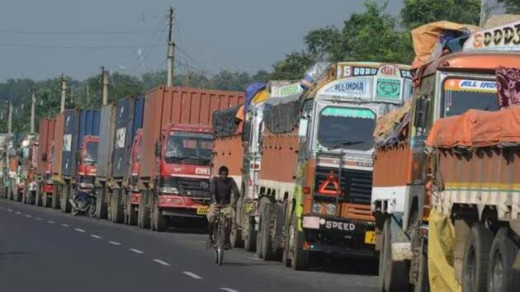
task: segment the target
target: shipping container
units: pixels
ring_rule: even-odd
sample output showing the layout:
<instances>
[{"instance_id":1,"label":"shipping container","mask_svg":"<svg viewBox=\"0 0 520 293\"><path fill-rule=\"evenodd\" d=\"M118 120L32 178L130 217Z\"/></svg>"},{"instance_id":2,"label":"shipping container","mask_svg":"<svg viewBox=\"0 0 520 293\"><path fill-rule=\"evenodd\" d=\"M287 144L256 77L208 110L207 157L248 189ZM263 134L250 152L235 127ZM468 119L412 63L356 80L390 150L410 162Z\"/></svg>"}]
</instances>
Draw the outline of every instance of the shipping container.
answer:
<instances>
[{"instance_id":1,"label":"shipping container","mask_svg":"<svg viewBox=\"0 0 520 293\"><path fill-rule=\"evenodd\" d=\"M84 136L88 135L92 135L96 136L99 135L100 117L100 110L80 110L72 109L64 111L64 127L62 153L62 163L61 167L62 171L62 176L67 177L71 177L75 176L77 164L76 161L76 154L80 147Z\"/></svg>"},{"instance_id":2,"label":"shipping container","mask_svg":"<svg viewBox=\"0 0 520 293\"><path fill-rule=\"evenodd\" d=\"M65 121L65 113L59 113L56 118L56 122L55 126L54 137L53 163L52 169L53 171L53 175L61 176L63 154L62 153Z\"/></svg>"},{"instance_id":3,"label":"shipping container","mask_svg":"<svg viewBox=\"0 0 520 293\"><path fill-rule=\"evenodd\" d=\"M114 143L114 138L116 106L115 104L104 105L101 109L100 118L100 124L101 126L99 132L98 152L97 167L97 177L107 179L111 177L113 147Z\"/></svg>"},{"instance_id":4,"label":"shipping container","mask_svg":"<svg viewBox=\"0 0 520 293\"><path fill-rule=\"evenodd\" d=\"M140 97L130 97L121 99L117 102L115 124L116 125L115 142L113 153L112 176L115 178L126 178L129 174L129 164L133 140L138 129L142 128L144 111L144 98Z\"/></svg>"},{"instance_id":5,"label":"shipping container","mask_svg":"<svg viewBox=\"0 0 520 293\"><path fill-rule=\"evenodd\" d=\"M47 153L51 144L54 139L54 134L56 122L56 119L52 118L42 118L39 123L39 153L36 157L37 163L37 174L41 176L45 175L47 163L50 157Z\"/></svg>"},{"instance_id":6,"label":"shipping container","mask_svg":"<svg viewBox=\"0 0 520 293\"><path fill-rule=\"evenodd\" d=\"M142 163L139 176L144 179L152 179L155 174L155 144L159 140L163 127L171 123L199 125L211 126L212 113L217 110L228 108L244 103L244 93L240 92L223 91L177 87L158 87L148 92L145 99L145 110L143 126L143 134Z\"/></svg>"}]
</instances>

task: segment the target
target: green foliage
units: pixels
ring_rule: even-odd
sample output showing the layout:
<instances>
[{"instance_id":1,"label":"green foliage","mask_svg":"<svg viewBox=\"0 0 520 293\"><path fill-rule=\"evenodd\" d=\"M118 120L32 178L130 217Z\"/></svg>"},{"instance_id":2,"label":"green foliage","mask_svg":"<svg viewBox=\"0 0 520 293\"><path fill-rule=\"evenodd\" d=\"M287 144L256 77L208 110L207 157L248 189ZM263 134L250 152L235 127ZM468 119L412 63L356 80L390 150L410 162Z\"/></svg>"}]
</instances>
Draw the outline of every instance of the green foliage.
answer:
<instances>
[{"instance_id":1,"label":"green foliage","mask_svg":"<svg viewBox=\"0 0 520 293\"><path fill-rule=\"evenodd\" d=\"M478 25L480 9L480 0L437 0L433 1L429 0L405 0L401 14L402 22L407 29L413 29L423 24L436 21L445 20L461 23Z\"/></svg>"},{"instance_id":2,"label":"green foliage","mask_svg":"<svg viewBox=\"0 0 520 293\"><path fill-rule=\"evenodd\" d=\"M515 14L519 14L520 12L520 0L498 0L498 3L504 6L506 13Z\"/></svg>"},{"instance_id":3,"label":"green foliage","mask_svg":"<svg viewBox=\"0 0 520 293\"><path fill-rule=\"evenodd\" d=\"M304 73L312 64L316 62L316 58L311 54L304 52L294 52L287 54L285 59L278 62L273 66L274 68L273 72L269 75L269 79L274 80L298 80L302 78Z\"/></svg>"}]
</instances>

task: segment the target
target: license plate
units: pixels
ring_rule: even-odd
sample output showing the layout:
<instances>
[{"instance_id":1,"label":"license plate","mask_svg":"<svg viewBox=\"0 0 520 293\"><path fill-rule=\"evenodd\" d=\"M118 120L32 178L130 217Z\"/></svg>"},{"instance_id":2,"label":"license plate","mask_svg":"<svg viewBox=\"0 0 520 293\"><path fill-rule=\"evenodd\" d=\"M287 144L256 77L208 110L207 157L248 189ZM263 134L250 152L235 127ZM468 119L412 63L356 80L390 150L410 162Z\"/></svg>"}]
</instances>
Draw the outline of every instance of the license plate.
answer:
<instances>
[{"instance_id":1,"label":"license plate","mask_svg":"<svg viewBox=\"0 0 520 293\"><path fill-rule=\"evenodd\" d=\"M197 210L197 215L206 215L208 212L208 207L198 207Z\"/></svg>"},{"instance_id":2,"label":"license plate","mask_svg":"<svg viewBox=\"0 0 520 293\"><path fill-rule=\"evenodd\" d=\"M375 231L366 231L365 234L365 241L363 241L367 244L375 244Z\"/></svg>"}]
</instances>

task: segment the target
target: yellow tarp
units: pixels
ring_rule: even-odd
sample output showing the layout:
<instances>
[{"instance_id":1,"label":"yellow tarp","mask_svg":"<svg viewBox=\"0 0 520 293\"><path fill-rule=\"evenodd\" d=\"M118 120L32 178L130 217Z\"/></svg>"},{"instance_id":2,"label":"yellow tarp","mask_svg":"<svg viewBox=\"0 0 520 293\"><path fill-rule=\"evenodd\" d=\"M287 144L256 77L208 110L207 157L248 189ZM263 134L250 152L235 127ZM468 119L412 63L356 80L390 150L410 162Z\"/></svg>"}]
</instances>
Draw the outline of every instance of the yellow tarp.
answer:
<instances>
[{"instance_id":1,"label":"yellow tarp","mask_svg":"<svg viewBox=\"0 0 520 293\"><path fill-rule=\"evenodd\" d=\"M457 292L461 291L461 287L455 277L455 270L453 266L453 249L455 238L455 229L448 216L443 215L435 209L431 211L429 222L428 245L428 265L430 286L432 292Z\"/></svg>"},{"instance_id":2,"label":"yellow tarp","mask_svg":"<svg viewBox=\"0 0 520 293\"><path fill-rule=\"evenodd\" d=\"M438 48L437 47L439 43L439 39L443 31L448 30L460 31L464 28L467 28L471 30L477 28L476 26L456 23L447 21L438 21L421 26L411 31L414 50L416 56L412 64L412 68L417 68L425 64L430 62L436 58L440 57L441 51L435 52Z\"/></svg>"},{"instance_id":3,"label":"yellow tarp","mask_svg":"<svg viewBox=\"0 0 520 293\"><path fill-rule=\"evenodd\" d=\"M252 100L252 103L258 103L262 102L266 100L270 97L269 93L270 92L266 89L259 91Z\"/></svg>"}]
</instances>

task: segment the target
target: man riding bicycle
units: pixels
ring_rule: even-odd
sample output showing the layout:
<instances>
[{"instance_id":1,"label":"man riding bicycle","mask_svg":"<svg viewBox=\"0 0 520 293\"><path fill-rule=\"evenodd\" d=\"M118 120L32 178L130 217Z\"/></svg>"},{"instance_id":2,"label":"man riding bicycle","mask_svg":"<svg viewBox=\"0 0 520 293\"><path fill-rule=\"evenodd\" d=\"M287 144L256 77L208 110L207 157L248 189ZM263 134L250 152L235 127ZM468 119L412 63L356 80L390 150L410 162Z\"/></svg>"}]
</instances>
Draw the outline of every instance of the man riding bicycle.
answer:
<instances>
[{"instance_id":1,"label":"man riding bicycle","mask_svg":"<svg viewBox=\"0 0 520 293\"><path fill-rule=\"evenodd\" d=\"M240 195L237 185L233 178L228 177L229 173L229 169L225 166L221 166L219 169L219 176L211 179L210 190L212 202L209 209L207 216L209 224L208 231L209 229L209 242L212 246L215 239L213 239L213 230L217 215L219 212L223 213L227 221L225 233L226 234L225 241L225 249L231 249L230 240L230 236L232 224L233 213L236 208L236 204Z\"/></svg>"}]
</instances>

